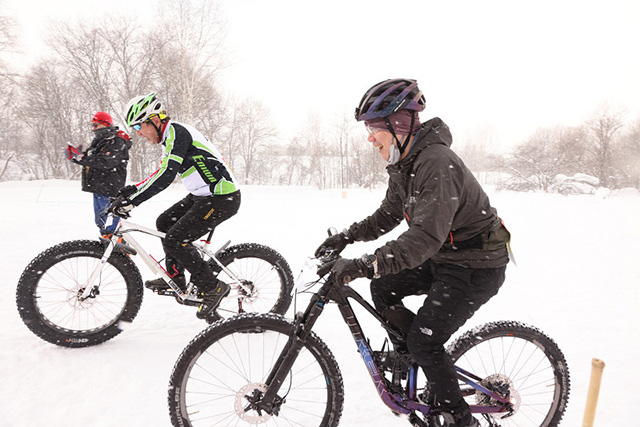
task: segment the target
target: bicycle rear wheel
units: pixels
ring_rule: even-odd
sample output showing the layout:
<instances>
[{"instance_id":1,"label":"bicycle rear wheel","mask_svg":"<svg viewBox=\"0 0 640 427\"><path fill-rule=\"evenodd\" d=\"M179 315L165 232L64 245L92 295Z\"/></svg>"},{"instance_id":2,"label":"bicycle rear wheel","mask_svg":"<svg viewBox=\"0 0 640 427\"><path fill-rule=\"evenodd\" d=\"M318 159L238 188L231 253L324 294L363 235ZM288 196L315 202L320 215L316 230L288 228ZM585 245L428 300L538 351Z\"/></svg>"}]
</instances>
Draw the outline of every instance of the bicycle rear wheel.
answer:
<instances>
[{"instance_id":1,"label":"bicycle rear wheel","mask_svg":"<svg viewBox=\"0 0 640 427\"><path fill-rule=\"evenodd\" d=\"M482 378L482 385L505 396L509 394L514 410L512 414L502 413L487 415L497 425L504 427L514 426L523 427L557 427L565 411L568 399L570 384L568 367L564 355L554 341L538 329L518 322L502 321L485 324L465 333L453 342L447 350L457 366ZM496 405L485 393L475 391L465 397L469 405ZM471 390L466 384L460 382L461 388ZM490 425L486 419L482 419L482 426ZM476 412L475 417L481 420L481 416Z\"/></svg>"},{"instance_id":2,"label":"bicycle rear wheel","mask_svg":"<svg viewBox=\"0 0 640 427\"><path fill-rule=\"evenodd\" d=\"M251 401L261 397L266 388L265 381L293 331L292 323L274 314L245 314L237 317L216 323L201 333L185 348L175 365L170 379L168 400L172 425L179 426L221 425L246 426L317 426L330 427L337 426L342 413L344 392L342 379L337 363L326 345L313 333L309 334L278 394L284 401L273 414L251 409Z\"/></svg>"},{"instance_id":3,"label":"bicycle rear wheel","mask_svg":"<svg viewBox=\"0 0 640 427\"><path fill-rule=\"evenodd\" d=\"M137 314L142 303L143 293L142 279L136 266L127 256L115 252L102 267L88 299L81 298L89 278L96 267L100 265L100 260L104 252L104 246L98 241L80 240L62 243L48 249L36 257L27 267L22 274L17 287L16 298L19 313L26 326L35 334L44 340L57 345L68 347L83 347L95 345L106 341L121 333L121 322L131 322Z\"/></svg>"},{"instance_id":4,"label":"bicycle rear wheel","mask_svg":"<svg viewBox=\"0 0 640 427\"><path fill-rule=\"evenodd\" d=\"M275 313L284 315L290 306L292 299L291 293L294 283L292 272L287 262L278 252L264 245L250 243L231 246L218 255L219 261L234 274L231 276L212 261L209 266L218 274L218 279L230 285L232 289L232 294L221 301L216 313L221 318L227 318L239 313Z\"/></svg>"}]
</instances>

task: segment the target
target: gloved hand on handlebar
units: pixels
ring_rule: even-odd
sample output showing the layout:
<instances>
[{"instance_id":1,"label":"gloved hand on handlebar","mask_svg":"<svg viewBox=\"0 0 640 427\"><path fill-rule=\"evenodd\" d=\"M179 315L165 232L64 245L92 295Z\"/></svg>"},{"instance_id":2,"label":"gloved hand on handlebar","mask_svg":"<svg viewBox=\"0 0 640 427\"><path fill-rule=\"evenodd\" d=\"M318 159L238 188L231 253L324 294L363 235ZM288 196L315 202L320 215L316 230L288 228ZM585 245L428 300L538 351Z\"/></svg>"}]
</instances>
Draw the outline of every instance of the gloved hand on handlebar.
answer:
<instances>
[{"instance_id":1,"label":"gloved hand on handlebar","mask_svg":"<svg viewBox=\"0 0 640 427\"><path fill-rule=\"evenodd\" d=\"M136 185L128 185L119 189L117 196L129 197L137 192L137 188Z\"/></svg>"},{"instance_id":2,"label":"gloved hand on handlebar","mask_svg":"<svg viewBox=\"0 0 640 427\"><path fill-rule=\"evenodd\" d=\"M316 259L323 255L325 251L333 251L334 255L337 255L343 251L347 245L353 243L354 239L350 235L349 231L344 229L341 233L335 234L329 237L316 249L315 253Z\"/></svg>"},{"instance_id":3,"label":"gloved hand on handlebar","mask_svg":"<svg viewBox=\"0 0 640 427\"><path fill-rule=\"evenodd\" d=\"M108 209L108 212L112 213L117 216L124 218L128 218L130 215L129 213L134 206L132 201L126 197L120 195L115 198L111 200L111 204Z\"/></svg>"},{"instance_id":4,"label":"gloved hand on handlebar","mask_svg":"<svg viewBox=\"0 0 640 427\"><path fill-rule=\"evenodd\" d=\"M360 258L354 259L339 259L332 263L326 264L318 269L318 275L323 276L330 272L332 280L341 285L346 284L357 278L364 277L370 278L379 277L377 273L377 259L375 255L364 255Z\"/></svg>"}]
</instances>

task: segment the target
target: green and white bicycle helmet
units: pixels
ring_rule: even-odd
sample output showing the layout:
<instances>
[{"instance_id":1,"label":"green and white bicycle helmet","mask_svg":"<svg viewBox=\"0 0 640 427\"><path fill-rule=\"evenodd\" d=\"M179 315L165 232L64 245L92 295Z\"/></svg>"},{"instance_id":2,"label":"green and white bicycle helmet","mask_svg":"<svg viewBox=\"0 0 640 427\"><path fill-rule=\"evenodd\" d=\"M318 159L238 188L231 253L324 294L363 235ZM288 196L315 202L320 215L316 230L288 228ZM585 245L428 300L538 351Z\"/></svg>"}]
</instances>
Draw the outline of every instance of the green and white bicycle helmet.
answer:
<instances>
[{"instance_id":1,"label":"green and white bicycle helmet","mask_svg":"<svg viewBox=\"0 0 640 427\"><path fill-rule=\"evenodd\" d=\"M166 111L162 108L162 104L156 97L155 93L151 93L146 95L137 96L131 99L127 105L126 120L127 125L131 127L142 124L154 115L166 114Z\"/></svg>"}]
</instances>

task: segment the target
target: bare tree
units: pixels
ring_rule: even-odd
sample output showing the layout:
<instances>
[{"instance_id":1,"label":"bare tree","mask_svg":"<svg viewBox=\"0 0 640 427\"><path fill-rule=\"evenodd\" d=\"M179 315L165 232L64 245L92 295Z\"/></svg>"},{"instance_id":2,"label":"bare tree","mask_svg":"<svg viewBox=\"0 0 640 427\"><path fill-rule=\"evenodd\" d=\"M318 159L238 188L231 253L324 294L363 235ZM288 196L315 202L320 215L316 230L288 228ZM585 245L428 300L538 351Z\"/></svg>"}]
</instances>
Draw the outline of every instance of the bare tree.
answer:
<instances>
[{"instance_id":1,"label":"bare tree","mask_svg":"<svg viewBox=\"0 0 640 427\"><path fill-rule=\"evenodd\" d=\"M163 0L158 23L163 28L162 37L165 43L158 61L164 84L161 91L172 114L176 118L195 125L213 140L222 139L221 132L229 120L225 100L218 87L218 75L227 65L227 55L225 49L226 26L221 17L216 3L205 0Z\"/></svg>"},{"instance_id":2,"label":"bare tree","mask_svg":"<svg viewBox=\"0 0 640 427\"><path fill-rule=\"evenodd\" d=\"M352 183L360 187L370 188L374 188L376 184L383 182L387 179L387 175L385 171L386 162L380 156L378 150L365 140L363 136L357 136L351 138L351 156L349 164L349 169L351 173Z\"/></svg>"},{"instance_id":3,"label":"bare tree","mask_svg":"<svg viewBox=\"0 0 640 427\"><path fill-rule=\"evenodd\" d=\"M159 8L158 26L149 30L140 27L133 20L109 18L98 27L80 23L56 25L49 42L61 61L58 70L73 80L74 90L84 100L82 113L86 121L96 110L106 110L124 124L124 109L127 101L134 96L155 91L162 100L172 118L193 124L211 138L215 138L227 121L226 103L217 89L217 73L223 65L222 45L224 31L212 2L181 0L177 2L164 2L167 7ZM131 176L134 181L146 176L156 168L159 155L158 150L132 134L133 146L131 154Z\"/></svg>"},{"instance_id":4,"label":"bare tree","mask_svg":"<svg viewBox=\"0 0 640 427\"><path fill-rule=\"evenodd\" d=\"M15 21L9 17L3 14L4 8L4 4L0 0L0 107L4 113L0 117L0 127L3 131L0 135L0 181L5 175L11 162L15 156L16 141L19 137L16 133L16 125L10 126L8 124L13 121L13 106L11 102L15 88L15 75L11 73L4 59L5 55L13 51L15 47Z\"/></svg>"},{"instance_id":5,"label":"bare tree","mask_svg":"<svg viewBox=\"0 0 640 427\"><path fill-rule=\"evenodd\" d=\"M616 175L620 181L620 186L630 186L640 189L640 117L631 125L628 131L621 139L620 149L614 155L614 163L615 167L618 172Z\"/></svg>"},{"instance_id":6,"label":"bare tree","mask_svg":"<svg viewBox=\"0 0 640 427\"><path fill-rule=\"evenodd\" d=\"M454 141L452 148L464 161L469 168L482 183L486 183L488 173L497 169L498 165L493 154L491 148L495 145L494 130L492 126L483 126L472 131L458 141Z\"/></svg>"},{"instance_id":7,"label":"bare tree","mask_svg":"<svg viewBox=\"0 0 640 427\"><path fill-rule=\"evenodd\" d=\"M100 110L109 112L120 124L124 124L125 104L132 96L148 92L151 85L157 78L155 60L163 46L162 40L154 37L130 20L124 19L107 18L103 26L95 27L80 23L61 23L52 29L49 44L60 60L52 72L67 76L72 83L70 89L82 101L77 104L78 116L75 121L80 129L85 129L92 114ZM159 152L133 136L134 145L131 155L131 177L136 180L148 175L156 166Z\"/></svg>"},{"instance_id":8,"label":"bare tree","mask_svg":"<svg viewBox=\"0 0 640 427\"><path fill-rule=\"evenodd\" d=\"M334 124L334 144L336 147L336 153L339 158L338 167L339 167L338 176L338 187L343 188L347 188L351 182L351 172L349 163L349 159L351 154L351 135L353 134L355 127L355 123L352 116L350 118L348 114L343 114L338 117Z\"/></svg>"},{"instance_id":9,"label":"bare tree","mask_svg":"<svg viewBox=\"0 0 640 427\"><path fill-rule=\"evenodd\" d=\"M308 157L306 154L306 147L304 141L298 137L294 137L289 142L284 149L284 154L285 165L283 177L280 184L287 185L305 185L304 178L309 175L308 170L308 166L305 161Z\"/></svg>"},{"instance_id":10,"label":"bare tree","mask_svg":"<svg viewBox=\"0 0 640 427\"><path fill-rule=\"evenodd\" d=\"M559 174L573 174L578 172L584 156L584 134L581 128L554 127L550 128L540 128L524 143L518 146L504 160L503 169L513 177L502 185L508 189L523 191L534 190L550 191L554 178Z\"/></svg>"},{"instance_id":11,"label":"bare tree","mask_svg":"<svg viewBox=\"0 0 640 427\"><path fill-rule=\"evenodd\" d=\"M28 135L25 144L26 150L21 150L18 154L19 163L25 173L30 174L39 179L58 178L68 178L74 173L69 166L63 155L67 143L80 144L86 137L86 125L84 135L76 125L79 112L75 108L78 104L78 100L71 88L70 82L56 72L56 64L52 61L44 61L32 68L21 82L22 89L26 95L23 102L17 106L18 116L26 125Z\"/></svg>"},{"instance_id":12,"label":"bare tree","mask_svg":"<svg viewBox=\"0 0 640 427\"><path fill-rule=\"evenodd\" d=\"M234 167L240 171L238 159L242 161L241 169L244 182L250 183L267 182L271 176L270 172L272 168L265 158L274 154L267 149L275 142L277 131L270 118L270 112L261 102L251 99L247 99L235 104L231 135L235 158Z\"/></svg>"},{"instance_id":13,"label":"bare tree","mask_svg":"<svg viewBox=\"0 0 640 427\"><path fill-rule=\"evenodd\" d=\"M309 165L308 176L304 185L314 185L321 189L330 188L333 180L331 164L331 158L335 155L326 138L327 133L318 114L309 114L306 127L300 132L299 139L305 147Z\"/></svg>"},{"instance_id":14,"label":"bare tree","mask_svg":"<svg viewBox=\"0 0 640 427\"><path fill-rule=\"evenodd\" d=\"M602 186L607 187L615 186L613 162L616 140L623 126L623 112L612 108L607 104L603 104L592 118L587 121L586 126L589 132L588 140L590 149L591 157L590 167L591 173L599 179Z\"/></svg>"}]
</instances>

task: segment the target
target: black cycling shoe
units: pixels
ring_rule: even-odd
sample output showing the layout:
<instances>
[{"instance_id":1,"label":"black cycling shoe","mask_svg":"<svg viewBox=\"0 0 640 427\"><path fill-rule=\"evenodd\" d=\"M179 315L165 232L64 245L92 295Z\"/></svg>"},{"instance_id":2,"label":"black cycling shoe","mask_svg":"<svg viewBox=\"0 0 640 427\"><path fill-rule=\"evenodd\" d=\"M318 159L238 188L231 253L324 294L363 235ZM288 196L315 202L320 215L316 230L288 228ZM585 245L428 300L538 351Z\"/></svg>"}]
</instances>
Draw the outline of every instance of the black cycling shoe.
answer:
<instances>
[{"instance_id":1,"label":"black cycling shoe","mask_svg":"<svg viewBox=\"0 0 640 427\"><path fill-rule=\"evenodd\" d=\"M168 283L162 278L158 278L153 280L149 280L145 282L145 287L154 291L171 289ZM185 290L186 284L186 279L184 274L178 274L171 279L181 288Z\"/></svg>"},{"instance_id":2,"label":"black cycling shoe","mask_svg":"<svg viewBox=\"0 0 640 427\"><path fill-rule=\"evenodd\" d=\"M221 301L225 297L230 293L230 288L228 284L216 279L216 285L211 289L201 292L203 300L196 314L197 318L209 320L217 320L221 317L215 312Z\"/></svg>"},{"instance_id":3,"label":"black cycling shoe","mask_svg":"<svg viewBox=\"0 0 640 427\"><path fill-rule=\"evenodd\" d=\"M463 416L459 415L447 414L443 414L444 423L443 426L446 427L481 427L479 421L475 418L468 412Z\"/></svg>"}]
</instances>

